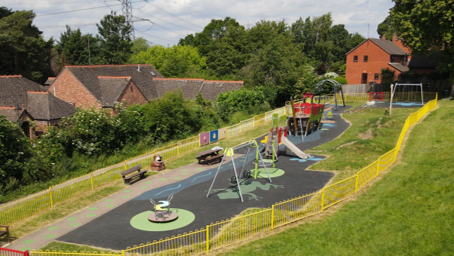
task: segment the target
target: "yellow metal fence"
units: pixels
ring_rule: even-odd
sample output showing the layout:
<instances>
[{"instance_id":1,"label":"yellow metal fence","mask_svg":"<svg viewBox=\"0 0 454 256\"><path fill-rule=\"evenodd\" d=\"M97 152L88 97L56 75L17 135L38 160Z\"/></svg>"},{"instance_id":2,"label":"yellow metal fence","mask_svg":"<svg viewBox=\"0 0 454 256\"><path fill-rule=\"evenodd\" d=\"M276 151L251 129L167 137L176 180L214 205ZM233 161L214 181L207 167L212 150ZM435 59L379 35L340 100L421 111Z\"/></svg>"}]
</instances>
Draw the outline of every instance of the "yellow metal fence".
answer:
<instances>
[{"instance_id":1,"label":"yellow metal fence","mask_svg":"<svg viewBox=\"0 0 454 256\"><path fill-rule=\"evenodd\" d=\"M436 108L437 100L437 96L435 99L429 102L416 112L410 115L403 126L401 134L395 148L384 154L375 161L358 172L353 176L325 187L320 191L274 204L271 208L265 209L248 215L213 223L198 231L205 234L201 239L204 241L197 241L195 245L183 244L180 251L178 246L179 242L172 243L173 239L188 241L184 236L191 236L190 234L178 236L174 238L169 238L146 245L135 246L122 251L126 255L149 254L144 251L151 251L150 246L159 247L159 243L165 243L168 250L161 250L155 255L195 255L214 250L243 241L247 241L258 233L266 232L278 227L306 218L324 211L325 209L338 203L347 198L348 195L356 193L363 187L379 175L381 171L385 170L393 164L399 151L403 138L410 127L418 121L427 113ZM191 251L186 249L191 247Z\"/></svg>"},{"instance_id":2,"label":"yellow metal fence","mask_svg":"<svg viewBox=\"0 0 454 256\"><path fill-rule=\"evenodd\" d=\"M246 215L210 224L199 230L132 247L122 251L121 255L196 255L247 240L258 234L322 212L327 208L345 199L349 195L355 193L380 174L384 170L394 163L405 135L409 128L417 122L427 113L437 107L437 95L435 99L429 102L416 112L408 117L403 127L395 148L381 156L376 161L359 171L353 176L330 185L317 192L276 203L270 208ZM30 216L34 212L41 210L59 201L71 197L79 190L93 189L94 183L98 184L109 180L112 176L106 174L103 178L102 174L55 191L51 190L40 193L31 199L20 200L16 203L3 207L0 216L0 221L8 224ZM266 114L246 120L235 126L227 127L227 134L234 134L238 131L244 131L258 123L270 121L273 113L284 114L285 109L281 108ZM166 148L159 153L165 154L169 151L168 158L197 148L198 136L185 140L185 146L179 143L175 146ZM30 255L102 255L95 253L87 253L83 254L59 252L31 251ZM134 163L146 163L144 158ZM21 217L15 218L16 214Z\"/></svg>"}]
</instances>

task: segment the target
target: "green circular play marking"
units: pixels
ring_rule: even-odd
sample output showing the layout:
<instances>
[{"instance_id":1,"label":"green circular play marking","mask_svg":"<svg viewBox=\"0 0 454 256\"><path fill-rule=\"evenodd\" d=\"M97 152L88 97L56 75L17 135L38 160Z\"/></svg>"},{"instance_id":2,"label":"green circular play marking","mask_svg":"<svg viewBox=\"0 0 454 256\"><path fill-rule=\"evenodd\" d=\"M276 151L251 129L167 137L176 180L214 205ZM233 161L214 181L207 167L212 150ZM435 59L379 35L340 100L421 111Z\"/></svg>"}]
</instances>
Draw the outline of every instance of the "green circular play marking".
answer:
<instances>
[{"instance_id":1,"label":"green circular play marking","mask_svg":"<svg viewBox=\"0 0 454 256\"><path fill-rule=\"evenodd\" d=\"M272 178L281 176L285 174L285 171L281 169L270 167L272 168L267 168L267 170L269 174L270 177ZM268 176L265 170L265 168L258 168L258 173L257 177L260 178L268 178ZM254 170L251 170L252 175L254 175Z\"/></svg>"},{"instance_id":2,"label":"green circular play marking","mask_svg":"<svg viewBox=\"0 0 454 256\"><path fill-rule=\"evenodd\" d=\"M34 242L34 240L32 239L28 239L30 240L23 241L22 244L30 244Z\"/></svg>"},{"instance_id":3,"label":"green circular play marking","mask_svg":"<svg viewBox=\"0 0 454 256\"><path fill-rule=\"evenodd\" d=\"M122 192L126 193L130 193L132 191L130 190L125 190Z\"/></svg>"},{"instance_id":4,"label":"green circular play marking","mask_svg":"<svg viewBox=\"0 0 454 256\"><path fill-rule=\"evenodd\" d=\"M182 169L181 172L187 172L189 170L187 169Z\"/></svg>"},{"instance_id":5,"label":"green circular play marking","mask_svg":"<svg viewBox=\"0 0 454 256\"><path fill-rule=\"evenodd\" d=\"M96 213L90 213L85 215L87 216L85 217L95 217L96 215Z\"/></svg>"},{"instance_id":6,"label":"green circular play marking","mask_svg":"<svg viewBox=\"0 0 454 256\"><path fill-rule=\"evenodd\" d=\"M50 239L55 237L55 235L53 234L47 234L49 235L45 235L44 238L45 239Z\"/></svg>"},{"instance_id":7,"label":"green circular play marking","mask_svg":"<svg viewBox=\"0 0 454 256\"><path fill-rule=\"evenodd\" d=\"M198 171L203 170L204 170L204 168L197 168L197 170L200 170Z\"/></svg>"},{"instance_id":8,"label":"green circular play marking","mask_svg":"<svg viewBox=\"0 0 454 256\"><path fill-rule=\"evenodd\" d=\"M183 209L171 208L171 211L178 213L178 217L176 220L166 223L155 223L148 220L147 216L153 212L151 211L146 211L138 214L133 217L130 222L131 226L137 229L145 231L167 231L176 229L184 227L192 223L195 219L195 215L191 212Z\"/></svg>"},{"instance_id":9,"label":"green circular play marking","mask_svg":"<svg viewBox=\"0 0 454 256\"><path fill-rule=\"evenodd\" d=\"M144 182L147 184L152 184L152 181L146 181L148 182Z\"/></svg>"},{"instance_id":10,"label":"green circular play marking","mask_svg":"<svg viewBox=\"0 0 454 256\"><path fill-rule=\"evenodd\" d=\"M161 178L158 180L163 181L168 180L165 178Z\"/></svg>"},{"instance_id":11,"label":"green circular play marking","mask_svg":"<svg viewBox=\"0 0 454 256\"><path fill-rule=\"evenodd\" d=\"M129 195L125 195L121 198L130 198L130 196Z\"/></svg>"},{"instance_id":12,"label":"green circular play marking","mask_svg":"<svg viewBox=\"0 0 454 256\"><path fill-rule=\"evenodd\" d=\"M111 208L115 206L115 204L110 204L106 205L107 208Z\"/></svg>"},{"instance_id":13,"label":"green circular play marking","mask_svg":"<svg viewBox=\"0 0 454 256\"><path fill-rule=\"evenodd\" d=\"M113 202L115 200L113 199L109 199L105 200L105 202Z\"/></svg>"},{"instance_id":14,"label":"green circular play marking","mask_svg":"<svg viewBox=\"0 0 454 256\"><path fill-rule=\"evenodd\" d=\"M147 189L149 187L145 186L142 186L139 188L143 189Z\"/></svg>"},{"instance_id":15,"label":"green circular play marking","mask_svg":"<svg viewBox=\"0 0 454 256\"><path fill-rule=\"evenodd\" d=\"M189 175L189 173L182 173L182 175Z\"/></svg>"},{"instance_id":16,"label":"green circular play marking","mask_svg":"<svg viewBox=\"0 0 454 256\"><path fill-rule=\"evenodd\" d=\"M60 227L56 226L51 226L53 227L49 227L48 230L51 231L56 230Z\"/></svg>"},{"instance_id":17,"label":"green circular play marking","mask_svg":"<svg viewBox=\"0 0 454 256\"><path fill-rule=\"evenodd\" d=\"M71 217L66 220L70 221L74 221L77 220L77 217Z\"/></svg>"},{"instance_id":18,"label":"green circular play marking","mask_svg":"<svg viewBox=\"0 0 454 256\"><path fill-rule=\"evenodd\" d=\"M32 250L32 247L24 247L19 250L23 251Z\"/></svg>"},{"instance_id":19,"label":"green circular play marking","mask_svg":"<svg viewBox=\"0 0 454 256\"><path fill-rule=\"evenodd\" d=\"M177 180L181 179L181 177L174 177L175 180Z\"/></svg>"},{"instance_id":20,"label":"green circular play marking","mask_svg":"<svg viewBox=\"0 0 454 256\"><path fill-rule=\"evenodd\" d=\"M97 207L90 207L89 209L90 211L94 211L100 209Z\"/></svg>"},{"instance_id":21,"label":"green circular play marking","mask_svg":"<svg viewBox=\"0 0 454 256\"><path fill-rule=\"evenodd\" d=\"M76 227L80 225L79 223L72 223L68 226L72 227Z\"/></svg>"}]
</instances>

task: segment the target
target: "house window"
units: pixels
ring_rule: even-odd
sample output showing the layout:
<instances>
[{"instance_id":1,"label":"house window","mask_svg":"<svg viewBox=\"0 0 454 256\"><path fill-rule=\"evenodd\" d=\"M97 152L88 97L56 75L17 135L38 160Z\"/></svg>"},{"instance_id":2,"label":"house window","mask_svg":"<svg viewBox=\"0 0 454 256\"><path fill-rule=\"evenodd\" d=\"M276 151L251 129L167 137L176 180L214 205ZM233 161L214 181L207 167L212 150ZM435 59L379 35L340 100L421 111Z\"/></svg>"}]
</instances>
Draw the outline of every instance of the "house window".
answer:
<instances>
[{"instance_id":1,"label":"house window","mask_svg":"<svg viewBox=\"0 0 454 256\"><path fill-rule=\"evenodd\" d=\"M366 54L363 59L363 62L368 62L368 57Z\"/></svg>"},{"instance_id":2,"label":"house window","mask_svg":"<svg viewBox=\"0 0 454 256\"><path fill-rule=\"evenodd\" d=\"M358 60L358 56L354 56L353 58L353 62L357 62Z\"/></svg>"},{"instance_id":3,"label":"house window","mask_svg":"<svg viewBox=\"0 0 454 256\"><path fill-rule=\"evenodd\" d=\"M375 73L374 76L374 80L378 80L379 78L379 73Z\"/></svg>"}]
</instances>

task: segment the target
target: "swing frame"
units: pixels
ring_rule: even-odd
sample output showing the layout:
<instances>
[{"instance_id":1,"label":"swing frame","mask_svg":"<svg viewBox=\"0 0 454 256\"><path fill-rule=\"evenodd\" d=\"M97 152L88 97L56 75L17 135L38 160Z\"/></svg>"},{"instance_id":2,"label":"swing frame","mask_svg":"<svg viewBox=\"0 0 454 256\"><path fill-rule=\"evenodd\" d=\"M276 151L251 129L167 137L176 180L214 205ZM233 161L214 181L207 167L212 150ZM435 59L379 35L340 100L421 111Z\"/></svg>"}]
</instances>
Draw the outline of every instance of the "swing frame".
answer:
<instances>
[{"instance_id":1,"label":"swing frame","mask_svg":"<svg viewBox=\"0 0 454 256\"><path fill-rule=\"evenodd\" d=\"M250 148L255 148L256 157L255 162L255 173L254 177L257 178L257 176L259 161L264 168L268 176L268 180L271 184L272 181L268 171L261 155L259 147L255 140L251 140L247 143L233 148L226 148L224 152L224 156L222 158L220 165L219 165L214 177L207 194L206 197L209 197L215 181L222 165L227 156L230 156L232 162L234 175L240 196L241 202L244 202L241 190L241 181L238 177L242 177L246 163ZM244 147L249 147L241 171L238 175L234 159L233 151Z\"/></svg>"},{"instance_id":2,"label":"swing frame","mask_svg":"<svg viewBox=\"0 0 454 256\"><path fill-rule=\"evenodd\" d=\"M396 91L396 88L399 86L403 86L403 91L405 88L405 86L411 86L410 90L413 86L419 86L421 90L421 102L423 106L424 104L423 91L423 87L422 83L418 84L413 84L399 83L395 83L393 89L391 96L391 102L393 102L393 98Z\"/></svg>"}]
</instances>

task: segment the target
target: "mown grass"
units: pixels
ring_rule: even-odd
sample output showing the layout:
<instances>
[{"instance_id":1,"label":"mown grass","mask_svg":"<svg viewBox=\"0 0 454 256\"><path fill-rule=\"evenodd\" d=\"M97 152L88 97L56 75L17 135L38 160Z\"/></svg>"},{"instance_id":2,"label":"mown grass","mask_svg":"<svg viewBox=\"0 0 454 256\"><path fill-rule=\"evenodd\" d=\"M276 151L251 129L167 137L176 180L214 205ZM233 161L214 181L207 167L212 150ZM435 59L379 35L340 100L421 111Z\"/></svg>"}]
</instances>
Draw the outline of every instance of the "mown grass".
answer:
<instances>
[{"instance_id":1,"label":"mown grass","mask_svg":"<svg viewBox=\"0 0 454 256\"><path fill-rule=\"evenodd\" d=\"M414 127L401 155L398 160L401 164L397 165L354 201L349 202L335 212L328 211L331 215L311 223L305 223L278 234L259 240L222 254L223 255L451 255L454 238L451 231L454 224L454 187L452 183L454 176L454 168L452 168L452 153L454 149L454 118L454 102L443 100L439 102L440 108L431 113L424 121Z\"/></svg>"},{"instance_id":2,"label":"mown grass","mask_svg":"<svg viewBox=\"0 0 454 256\"><path fill-rule=\"evenodd\" d=\"M61 242L57 242L53 241L48 244L40 249L40 250L45 251L53 251L57 252L61 251L66 252L89 252L104 253L119 254L120 252L109 250L88 246L65 243Z\"/></svg>"},{"instance_id":3,"label":"mown grass","mask_svg":"<svg viewBox=\"0 0 454 256\"><path fill-rule=\"evenodd\" d=\"M313 170L337 171L337 174L332 181L333 182L342 180L356 174L356 172L375 161L382 155L394 148L406 119L409 115L418 109L394 108L392 117L388 117L386 110L382 108L373 108L371 109L363 109L357 112L350 113L350 111L346 111L343 115L352 125L338 138L308 151L308 153L326 155L330 157L310 167Z\"/></svg>"}]
</instances>

